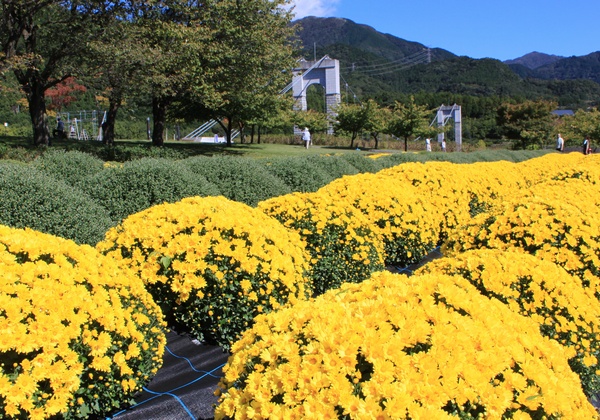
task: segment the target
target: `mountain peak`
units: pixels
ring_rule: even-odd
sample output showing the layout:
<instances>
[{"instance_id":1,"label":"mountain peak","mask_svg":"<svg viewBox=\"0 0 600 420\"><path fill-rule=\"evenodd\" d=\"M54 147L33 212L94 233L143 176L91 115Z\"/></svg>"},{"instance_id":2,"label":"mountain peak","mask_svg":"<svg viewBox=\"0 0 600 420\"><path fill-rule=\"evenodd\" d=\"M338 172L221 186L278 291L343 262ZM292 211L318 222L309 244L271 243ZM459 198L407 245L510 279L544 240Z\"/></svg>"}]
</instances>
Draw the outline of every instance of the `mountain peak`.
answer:
<instances>
[{"instance_id":1,"label":"mountain peak","mask_svg":"<svg viewBox=\"0 0 600 420\"><path fill-rule=\"evenodd\" d=\"M503 61L508 65L519 64L523 66L533 70L546 65L551 64L564 58L564 57L555 55L551 55L535 51L525 55L521 57L510 60Z\"/></svg>"}]
</instances>

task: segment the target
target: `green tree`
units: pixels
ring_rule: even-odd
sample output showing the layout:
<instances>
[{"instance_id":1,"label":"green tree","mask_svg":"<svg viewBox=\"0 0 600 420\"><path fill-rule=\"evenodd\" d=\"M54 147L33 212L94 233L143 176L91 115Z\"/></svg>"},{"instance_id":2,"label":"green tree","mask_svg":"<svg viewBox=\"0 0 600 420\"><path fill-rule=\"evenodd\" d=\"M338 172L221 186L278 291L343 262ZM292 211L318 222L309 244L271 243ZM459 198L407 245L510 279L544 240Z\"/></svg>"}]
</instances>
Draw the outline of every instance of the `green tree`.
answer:
<instances>
[{"instance_id":1,"label":"green tree","mask_svg":"<svg viewBox=\"0 0 600 420\"><path fill-rule=\"evenodd\" d=\"M108 103L105 125L103 124L102 139L105 144L113 145L115 137L115 123L117 119L118 112L125 100L132 97L138 93L147 73L147 69L151 68L152 56L141 41L142 34L138 27L130 21L116 22L99 38L94 39L90 43L91 53L89 59L91 71L84 78L86 85L93 87L96 91L101 92Z\"/></svg>"},{"instance_id":2,"label":"green tree","mask_svg":"<svg viewBox=\"0 0 600 420\"><path fill-rule=\"evenodd\" d=\"M0 16L0 39L3 55L0 59L0 66L13 72L27 98L33 131L33 141L35 145L49 144L49 132L45 97L46 91L72 76L76 77L80 75L83 67L81 58L88 54L88 40L98 37L111 23L115 15L121 11L123 4L96 0L84 0L72 2L66 2L55 0L1 0L2 12Z\"/></svg>"},{"instance_id":3,"label":"green tree","mask_svg":"<svg viewBox=\"0 0 600 420\"><path fill-rule=\"evenodd\" d=\"M221 8L221 1L207 1L200 4L177 0L168 0L156 3L150 7L141 9L140 16L134 22L137 28L141 50L152 58L143 69L142 92L151 97L153 118L152 145L162 146L164 142L164 134L169 107L179 98L186 96L195 96L207 100L214 92L211 82L211 73L219 41L214 29L220 24L215 8Z\"/></svg>"},{"instance_id":4,"label":"green tree","mask_svg":"<svg viewBox=\"0 0 600 420\"><path fill-rule=\"evenodd\" d=\"M324 132L329 128L330 123L326 114L310 110L308 111L291 111L288 115L290 119L290 125L296 126L300 129L307 127L311 133Z\"/></svg>"},{"instance_id":5,"label":"green tree","mask_svg":"<svg viewBox=\"0 0 600 420\"><path fill-rule=\"evenodd\" d=\"M367 106L368 110L367 115L367 123L364 130L368 131L375 142L374 148L378 149L379 145L378 144L380 134L385 131L388 122L390 118L390 112L389 108L381 107L373 100L369 99L367 102Z\"/></svg>"},{"instance_id":6,"label":"green tree","mask_svg":"<svg viewBox=\"0 0 600 420\"><path fill-rule=\"evenodd\" d=\"M579 110L576 112L574 116L567 116L563 117L563 123L560 129L564 132L566 138L575 138L583 140L586 136L592 142L600 143L600 111L593 109L591 111Z\"/></svg>"},{"instance_id":7,"label":"green tree","mask_svg":"<svg viewBox=\"0 0 600 420\"><path fill-rule=\"evenodd\" d=\"M521 149L528 149L538 147L543 147L544 143L550 138L554 130L554 117L551 111L556 109L557 103L550 101L526 101L519 103L506 103L501 105L498 109L498 124L502 126L508 136L519 141Z\"/></svg>"},{"instance_id":8,"label":"green tree","mask_svg":"<svg viewBox=\"0 0 600 420\"><path fill-rule=\"evenodd\" d=\"M334 127L335 132L341 132L350 134L351 138L350 148L354 148L354 142L357 137L364 129L366 125L365 108L360 104L347 104L341 103L336 108L336 120Z\"/></svg>"},{"instance_id":9,"label":"green tree","mask_svg":"<svg viewBox=\"0 0 600 420\"><path fill-rule=\"evenodd\" d=\"M405 104L398 102L395 103L385 130L389 134L404 139L404 150L408 152L408 140L420 137L432 137L438 130L429 126L431 116L433 111L424 106L417 105L414 100L414 97L411 97L409 102Z\"/></svg>"},{"instance_id":10,"label":"green tree","mask_svg":"<svg viewBox=\"0 0 600 420\"><path fill-rule=\"evenodd\" d=\"M214 29L213 43L209 47L215 51L214 59L206 65L210 73L207 81L213 89L213 95L207 95L201 91L192 92L186 112L187 116L203 116L217 121L225 132L227 142L230 146L234 129L261 117L264 106L270 106L283 88L291 80L291 70L296 62L293 53L295 28L290 25L292 15L284 6L289 5L289 0L223 0L213 3L210 22Z\"/></svg>"}]
</instances>

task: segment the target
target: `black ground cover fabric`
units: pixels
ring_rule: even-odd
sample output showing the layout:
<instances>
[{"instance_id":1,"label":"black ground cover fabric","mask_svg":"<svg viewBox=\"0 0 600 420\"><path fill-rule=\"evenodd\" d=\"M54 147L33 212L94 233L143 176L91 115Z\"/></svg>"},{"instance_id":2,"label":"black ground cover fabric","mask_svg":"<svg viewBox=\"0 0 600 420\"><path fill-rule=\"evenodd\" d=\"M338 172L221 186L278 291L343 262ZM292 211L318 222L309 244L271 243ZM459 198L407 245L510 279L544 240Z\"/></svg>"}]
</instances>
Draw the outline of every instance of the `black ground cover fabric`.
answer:
<instances>
[{"instance_id":1,"label":"black ground cover fabric","mask_svg":"<svg viewBox=\"0 0 600 420\"><path fill-rule=\"evenodd\" d=\"M207 419L212 419L217 398L214 394L222 374L222 367L226 362L229 354L219 347L204 345L194 341L188 335L180 335L172 331L167 334L167 347L165 351L163 365L151 382L144 387L144 392L136 398L136 405L128 409L114 414L108 419L121 420L141 420L164 419L172 420Z\"/></svg>"}]
</instances>

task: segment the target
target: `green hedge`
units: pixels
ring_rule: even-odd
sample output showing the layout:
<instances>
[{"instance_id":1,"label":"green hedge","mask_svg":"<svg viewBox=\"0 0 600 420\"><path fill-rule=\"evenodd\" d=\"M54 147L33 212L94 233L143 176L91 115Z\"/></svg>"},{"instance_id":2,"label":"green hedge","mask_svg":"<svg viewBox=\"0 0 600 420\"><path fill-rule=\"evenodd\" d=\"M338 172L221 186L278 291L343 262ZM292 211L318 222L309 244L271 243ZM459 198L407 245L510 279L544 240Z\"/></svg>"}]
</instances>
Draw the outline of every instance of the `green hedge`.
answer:
<instances>
[{"instance_id":1,"label":"green hedge","mask_svg":"<svg viewBox=\"0 0 600 420\"><path fill-rule=\"evenodd\" d=\"M309 159L306 157L283 157L281 158L276 158L265 161L265 168L271 173L283 181L289 188L292 192L314 192L335 179L335 178Z\"/></svg>"},{"instance_id":2,"label":"green hedge","mask_svg":"<svg viewBox=\"0 0 600 420\"><path fill-rule=\"evenodd\" d=\"M205 176L210 181L217 185L222 195L231 200L241 202L254 207L259 202L272 197L288 194L292 191L283 181L267 170L263 164L255 159L231 156L220 156L208 157L198 156L183 160L181 163L194 173Z\"/></svg>"},{"instance_id":3,"label":"green hedge","mask_svg":"<svg viewBox=\"0 0 600 420\"><path fill-rule=\"evenodd\" d=\"M340 158L347 161L361 173L374 173L378 171L384 167L378 163L378 159L375 159L367 157L358 153L357 154L349 153L345 153L341 155L340 154Z\"/></svg>"},{"instance_id":4,"label":"green hedge","mask_svg":"<svg viewBox=\"0 0 600 420\"><path fill-rule=\"evenodd\" d=\"M333 178L336 179L346 175L354 175L361 172L348 161L343 159L339 156L323 155L313 155L306 158L316 166L320 168Z\"/></svg>"},{"instance_id":5,"label":"green hedge","mask_svg":"<svg viewBox=\"0 0 600 420\"><path fill-rule=\"evenodd\" d=\"M95 244L104 237L104 233L114 224L106 209L95 202L84 192L38 170L31 165L5 161L0 161L0 194L2 198L0 202L0 223L9 226L19 228L29 228L72 240L80 244Z\"/></svg>"},{"instance_id":6,"label":"green hedge","mask_svg":"<svg viewBox=\"0 0 600 420\"><path fill-rule=\"evenodd\" d=\"M102 171L104 166L103 161L87 153L76 151L66 151L58 149L50 149L32 163L33 166L43 172L59 180L63 180L70 185L80 185L83 179Z\"/></svg>"},{"instance_id":7,"label":"green hedge","mask_svg":"<svg viewBox=\"0 0 600 420\"><path fill-rule=\"evenodd\" d=\"M122 164L115 164L106 168L102 171L86 178L82 187L92 198L108 209L108 213L114 220L118 222L130 215L157 204L165 202L175 202L189 196L211 196L220 194L219 189L203 177L190 171L178 162L166 159L144 158Z\"/></svg>"}]
</instances>

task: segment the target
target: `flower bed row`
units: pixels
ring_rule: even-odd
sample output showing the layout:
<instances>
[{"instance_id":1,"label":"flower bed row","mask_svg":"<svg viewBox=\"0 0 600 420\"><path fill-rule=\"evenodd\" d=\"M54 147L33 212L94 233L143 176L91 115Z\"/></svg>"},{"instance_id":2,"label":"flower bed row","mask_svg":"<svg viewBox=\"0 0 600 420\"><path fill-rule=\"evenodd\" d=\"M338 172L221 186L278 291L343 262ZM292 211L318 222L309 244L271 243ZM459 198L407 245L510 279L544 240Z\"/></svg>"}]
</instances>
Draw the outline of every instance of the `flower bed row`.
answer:
<instances>
[{"instance_id":1,"label":"flower bed row","mask_svg":"<svg viewBox=\"0 0 600 420\"><path fill-rule=\"evenodd\" d=\"M191 198L155 206L130 216L108 232L95 249L27 230L2 228L0 265L7 273L0 288L1 309L0 320L6 330L17 332L0 343L3 364L0 379L0 408L6 417L46 418L55 415L70 418L108 412L127 401L158 368L164 347L163 322L231 350L217 418L315 417L336 418L451 416L592 418L595 414L586 398L599 390L597 332L600 232L597 225L600 175L596 156L554 154L517 164L506 162L473 164L407 163L372 174L345 176L313 193L289 194L265 200L252 207L220 197ZM446 257L411 278L381 272L386 265L405 265L417 261L442 242ZM78 304L72 289L83 293L81 299L99 306ZM57 337L46 345L41 337L34 346L36 335ZM47 369L60 366L51 376ZM69 305L62 304L68 291Z\"/></svg>"}]
</instances>

